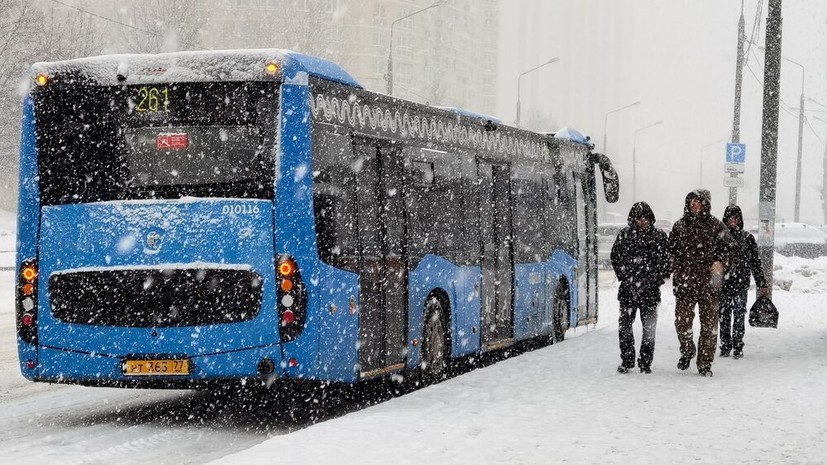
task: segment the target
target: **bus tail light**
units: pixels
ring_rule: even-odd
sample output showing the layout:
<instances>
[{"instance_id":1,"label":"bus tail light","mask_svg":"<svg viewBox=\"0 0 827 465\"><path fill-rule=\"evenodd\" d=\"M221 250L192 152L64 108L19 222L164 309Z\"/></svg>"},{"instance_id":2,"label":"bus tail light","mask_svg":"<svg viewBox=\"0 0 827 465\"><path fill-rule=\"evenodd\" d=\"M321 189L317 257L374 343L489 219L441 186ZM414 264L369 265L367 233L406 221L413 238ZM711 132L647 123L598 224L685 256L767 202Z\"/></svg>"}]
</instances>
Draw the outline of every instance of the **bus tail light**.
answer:
<instances>
[{"instance_id":1,"label":"bus tail light","mask_svg":"<svg viewBox=\"0 0 827 465\"><path fill-rule=\"evenodd\" d=\"M27 260L22 263L17 281L16 303L17 329L19 337L24 341L30 343L36 343L37 337L37 299L38 269L36 261L32 260Z\"/></svg>"},{"instance_id":2,"label":"bus tail light","mask_svg":"<svg viewBox=\"0 0 827 465\"><path fill-rule=\"evenodd\" d=\"M294 259L290 256L281 256L277 264L277 304L279 320L280 338L282 342L292 341L300 335L304 328L306 320L307 292L297 265Z\"/></svg>"}]
</instances>

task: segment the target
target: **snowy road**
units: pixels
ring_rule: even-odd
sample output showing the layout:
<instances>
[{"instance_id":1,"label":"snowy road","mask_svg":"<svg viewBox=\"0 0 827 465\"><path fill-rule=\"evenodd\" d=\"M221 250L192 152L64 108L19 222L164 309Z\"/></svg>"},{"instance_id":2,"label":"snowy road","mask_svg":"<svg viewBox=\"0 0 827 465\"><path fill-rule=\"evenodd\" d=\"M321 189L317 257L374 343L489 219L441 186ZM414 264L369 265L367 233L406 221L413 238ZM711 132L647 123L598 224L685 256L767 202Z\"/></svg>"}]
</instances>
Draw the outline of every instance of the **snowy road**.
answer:
<instances>
[{"instance_id":1,"label":"snowy road","mask_svg":"<svg viewBox=\"0 0 827 465\"><path fill-rule=\"evenodd\" d=\"M188 391L136 390L33 383L23 378L18 369L13 310L14 300L13 271L0 271L0 463L7 464L84 464L200 464L248 448L273 436L285 434L390 398L384 385L359 389L354 393L333 393L322 412L315 408L300 408L298 415L283 408L287 403L259 395L240 398L237 392L215 393Z\"/></svg>"},{"instance_id":2,"label":"snowy road","mask_svg":"<svg viewBox=\"0 0 827 465\"><path fill-rule=\"evenodd\" d=\"M827 463L827 401L822 391L827 383L827 258L818 262L786 261L777 275L793 279L793 292L776 291L775 299L782 311L781 327L776 330L748 329L745 359L715 359L713 379L699 377L693 368L684 373L674 369L678 354L672 321L674 303L666 285L658 328L658 343L652 375L614 373L618 361L615 289L610 273L602 273L601 321L596 328L569 330L566 342L516 357L398 398L388 399L377 389L357 400L342 397L315 425L306 421L293 424L284 412L264 403L204 393L107 389L30 383L19 375L14 344L11 273L0 273L0 462L15 464L212 464L329 463L366 465L388 463L392 455L395 463L609 463Z\"/></svg>"},{"instance_id":3,"label":"snowy road","mask_svg":"<svg viewBox=\"0 0 827 465\"><path fill-rule=\"evenodd\" d=\"M266 428L238 420L239 412L233 410L236 405L226 400L186 391L148 391L107 389L33 383L26 380L19 374L14 334L12 271L0 272L0 410L0 460L4 463L40 463L69 464L106 463L197 463L248 447L267 438Z\"/></svg>"}]
</instances>

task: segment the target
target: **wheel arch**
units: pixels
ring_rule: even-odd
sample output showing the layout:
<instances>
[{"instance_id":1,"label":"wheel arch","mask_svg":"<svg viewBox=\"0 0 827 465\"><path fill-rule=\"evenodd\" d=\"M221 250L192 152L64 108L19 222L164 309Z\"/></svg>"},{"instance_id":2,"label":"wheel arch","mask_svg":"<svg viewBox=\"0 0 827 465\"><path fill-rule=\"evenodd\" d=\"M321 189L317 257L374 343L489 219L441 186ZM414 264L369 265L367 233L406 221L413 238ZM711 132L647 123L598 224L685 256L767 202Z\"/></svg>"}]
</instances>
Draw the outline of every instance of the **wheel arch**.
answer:
<instances>
[{"instance_id":1,"label":"wheel arch","mask_svg":"<svg viewBox=\"0 0 827 465\"><path fill-rule=\"evenodd\" d=\"M434 288L428 293L423 306L423 322L422 333L424 336L424 327L428 317L427 313L428 309L428 305L431 299L436 299L440 304L443 310L442 318L444 326L447 331L448 344L451 349L450 353L452 357L454 352L453 343L454 338L453 337L454 330L453 325L452 308L451 300L447 291L442 288Z\"/></svg>"}]
</instances>

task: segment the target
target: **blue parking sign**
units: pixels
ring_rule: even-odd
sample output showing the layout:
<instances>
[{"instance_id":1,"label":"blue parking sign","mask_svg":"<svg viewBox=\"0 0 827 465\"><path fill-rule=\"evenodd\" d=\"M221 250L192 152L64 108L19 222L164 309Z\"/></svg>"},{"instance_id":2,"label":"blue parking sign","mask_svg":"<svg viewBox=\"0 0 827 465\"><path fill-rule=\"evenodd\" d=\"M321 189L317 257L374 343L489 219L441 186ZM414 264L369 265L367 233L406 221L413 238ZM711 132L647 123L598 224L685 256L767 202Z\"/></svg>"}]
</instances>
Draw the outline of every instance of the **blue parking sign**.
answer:
<instances>
[{"instance_id":1,"label":"blue parking sign","mask_svg":"<svg viewBox=\"0 0 827 465\"><path fill-rule=\"evenodd\" d=\"M741 164L745 163L746 152L746 148L745 144L727 143L726 150L726 163L736 163Z\"/></svg>"}]
</instances>

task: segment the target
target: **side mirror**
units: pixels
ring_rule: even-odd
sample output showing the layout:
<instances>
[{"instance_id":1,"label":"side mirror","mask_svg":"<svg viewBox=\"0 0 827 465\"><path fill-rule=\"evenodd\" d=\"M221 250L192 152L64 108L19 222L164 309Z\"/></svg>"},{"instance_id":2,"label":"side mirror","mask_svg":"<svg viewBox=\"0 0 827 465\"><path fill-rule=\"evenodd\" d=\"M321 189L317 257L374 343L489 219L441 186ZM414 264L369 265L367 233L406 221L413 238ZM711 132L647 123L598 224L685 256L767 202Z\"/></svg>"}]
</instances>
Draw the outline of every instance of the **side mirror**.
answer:
<instances>
[{"instance_id":1,"label":"side mirror","mask_svg":"<svg viewBox=\"0 0 827 465\"><path fill-rule=\"evenodd\" d=\"M597 164L601 173L606 200L609 203L614 203L618 201L619 197L619 180L618 175L607 156L603 154L593 152L589 154L591 162Z\"/></svg>"}]
</instances>

